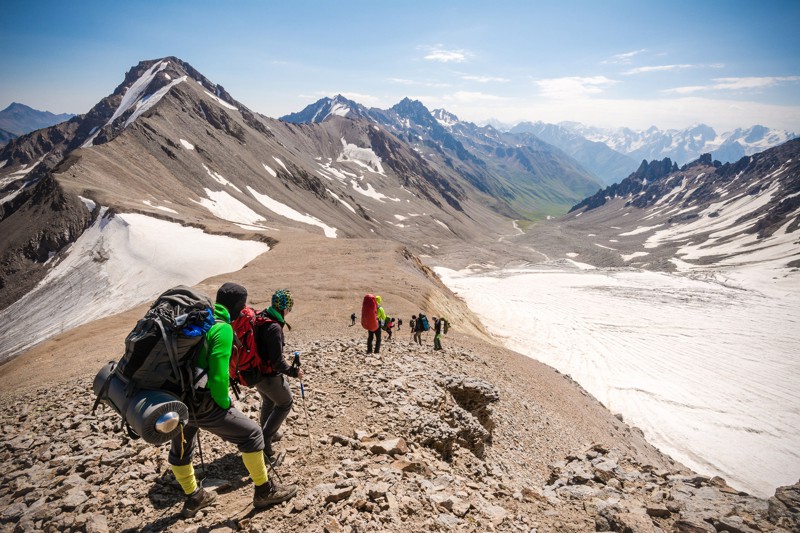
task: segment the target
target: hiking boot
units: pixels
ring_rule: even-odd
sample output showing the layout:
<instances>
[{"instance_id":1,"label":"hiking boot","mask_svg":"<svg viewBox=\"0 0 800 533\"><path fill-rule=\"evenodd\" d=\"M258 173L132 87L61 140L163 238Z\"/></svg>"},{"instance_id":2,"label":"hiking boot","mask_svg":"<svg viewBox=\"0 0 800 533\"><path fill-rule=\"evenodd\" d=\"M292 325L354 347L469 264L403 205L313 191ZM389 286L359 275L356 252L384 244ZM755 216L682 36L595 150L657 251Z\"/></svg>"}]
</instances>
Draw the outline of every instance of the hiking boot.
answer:
<instances>
[{"instance_id":1,"label":"hiking boot","mask_svg":"<svg viewBox=\"0 0 800 533\"><path fill-rule=\"evenodd\" d=\"M293 497L297 491L297 485L277 485L271 479L264 484L255 487L253 502L254 508L262 508L286 501Z\"/></svg>"},{"instance_id":2,"label":"hiking boot","mask_svg":"<svg viewBox=\"0 0 800 533\"><path fill-rule=\"evenodd\" d=\"M201 487L196 490L192 495L188 496L181 511L181 515L185 518L192 518L202 509L210 505L216 500L217 496L215 492L207 491Z\"/></svg>"}]
</instances>

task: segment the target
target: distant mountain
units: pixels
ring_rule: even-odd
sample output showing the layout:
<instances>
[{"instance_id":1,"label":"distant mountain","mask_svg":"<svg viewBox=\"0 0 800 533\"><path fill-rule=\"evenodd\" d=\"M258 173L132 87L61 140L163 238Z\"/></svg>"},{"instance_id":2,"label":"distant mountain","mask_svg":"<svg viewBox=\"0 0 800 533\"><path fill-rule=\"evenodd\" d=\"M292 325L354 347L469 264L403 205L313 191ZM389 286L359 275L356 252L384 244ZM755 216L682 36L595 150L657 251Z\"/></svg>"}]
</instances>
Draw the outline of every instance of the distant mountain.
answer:
<instances>
[{"instance_id":1,"label":"distant mountain","mask_svg":"<svg viewBox=\"0 0 800 533\"><path fill-rule=\"evenodd\" d=\"M0 112L0 129L18 136L43 128L51 126L68 120L75 115L69 114L59 114L57 115L47 111L40 111L19 103L12 103L5 109Z\"/></svg>"},{"instance_id":2,"label":"distant mountain","mask_svg":"<svg viewBox=\"0 0 800 533\"><path fill-rule=\"evenodd\" d=\"M623 180L576 204L564 218L565 223L592 232L608 251L610 267L625 264L656 268L689 270L711 264L721 267L771 261L782 267L800 268L800 139L795 139L753 155L743 157L734 163L720 163L707 154L679 168L669 158L642 163L638 170Z\"/></svg>"},{"instance_id":3,"label":"distant mountain","mask_svg":"<svg viewBox=\"0 0 800 533\"><path fill-rule=\"evenodd\" d=\"M510 133L532 133L542 140L559 148L579 162L582 166L597 176L607 185L620 181L637 167L639 161L615 150L602 142L589 140L573 130L562 125L550 124L539 122L522 122L511 128Z\"/></svg>"},{"instance_id":4,"label":"distant mountain","mask_svg":"<svg viewBox=\"0 0 800 533\"><path fill-rule=\"evenodd\" d=\"M736 161L744 155L751 155L778 145L796 137L795 133L769 129L763 126L756 126L746 129L739 129L719 135L709 126L700 124L681 130L660 130L654 126L644 131L639 131L627 128L607 129L586 126L575 122L562 122L560 126L591 141L600 142L621 153L637 161L669 158L680 165L696 159L705 153L710 153L713 158L723 163Z\"/></svg>"},{"instance_id":5,"label":"distant mountain","mask_svg":"<svg viewBox=\"0 0 800 533\"><path fill-rule=\"evenodd\" d=\"M534 137L503 133L490 126L480 127L468 122L460 121L457 116L442 109L430 111L420 102L406 98L389 109L367 108L340 96L322 99L308 106L300 112L280 117L287 122L323 122L332 116L343 116L354 120L365 119L380 125L409 145L431 164L445 174L459 176L490 198L494 208L499 212L512 217L539 217L563 212L572 201L597 190L602 185L599 180L564 152Z\"/></svg>"},{"instance_id":6,"label":"distant mountain","mask_svg":"<svg viewBox=\"0 0 800 533\"><path fill-rule=\"evenodd\" d=\"M19 136L15 134L2 129L0 129L0 146L4 145L5 144L9 141L18 137Z\"/></svg>"},{"instance_id":7,"label":"distant mountain","mask_svg":"<svg viewBox=\"0 0 800 533\"><path fill-rule=\"evenodd\" d=\"M352 118L368 118L369 114L368 110L363 106L340 95L330 98L324 98L306 107L300 112L294 113L281 117L281 120L292 123L320 123L329 117L334 116L338 116Z\"/></svg>"}]
</instances>

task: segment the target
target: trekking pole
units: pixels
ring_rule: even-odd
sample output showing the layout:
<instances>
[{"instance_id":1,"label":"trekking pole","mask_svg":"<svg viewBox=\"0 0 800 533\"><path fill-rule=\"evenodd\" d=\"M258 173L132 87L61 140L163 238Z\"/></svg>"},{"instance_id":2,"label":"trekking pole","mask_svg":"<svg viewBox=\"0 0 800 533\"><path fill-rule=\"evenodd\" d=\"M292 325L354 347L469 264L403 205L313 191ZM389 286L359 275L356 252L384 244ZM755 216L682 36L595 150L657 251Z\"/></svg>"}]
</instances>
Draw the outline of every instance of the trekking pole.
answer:
<instances>
[{"instance_id":1,"label":"trekking pole","mask_svg":"<svg viewBox=\"0 0 800 533\"><path fill-rule=\"evenodd\" d=\"M310 430L309 417L305 401L304 387L302 379L299 379L301 394L302 404L307 428L307 432L309 440L309 446L311 450L313 447ZM299 370L301 365L300 360L300 352L295 350L292 366Z\"/></svg>"}]
</instances>

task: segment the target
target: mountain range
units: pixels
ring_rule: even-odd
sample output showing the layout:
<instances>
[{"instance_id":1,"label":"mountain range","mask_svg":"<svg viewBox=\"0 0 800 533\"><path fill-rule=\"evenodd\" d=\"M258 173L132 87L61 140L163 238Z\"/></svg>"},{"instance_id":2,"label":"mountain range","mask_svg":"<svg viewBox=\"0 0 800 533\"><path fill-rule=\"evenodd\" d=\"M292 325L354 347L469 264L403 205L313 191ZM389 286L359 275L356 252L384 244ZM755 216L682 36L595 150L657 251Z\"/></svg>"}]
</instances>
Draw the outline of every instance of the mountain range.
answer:
<instances>
[{"instance_id":1,"label":"mountain range","mask_svg":"<svg viewBox=\"0 0 800 533\"><path fill-rule=\"evenodd\" d=\"M330 117L337 116L371 121L383 127L410 146L425 159L441 169L452 170L479 190L508 204L511 210L495 205L504 215L532 217L558 213L567 198L596 191L601 182L561 150L531 135L500 132L489 126L483 127L464 121L442 109L430 111L420 102L406 98L389 109L367 108L338 94L332 98L323 98L296 113L283 116L281 120L292 123L322 123Z\"/></svg>"},{"instance_id":2,"label":"mountain range","mask_svg":"<svg viewBox=\"0 0 800 533\"><path fill-rule=\"evenodd\" d=\"M414 253L442 253L467 245L481 247L489 257L497 245L502 247L507 220L535 220L599 206L605 199L627 194L633 208L648 198L662 198L682 183L694 193L694 205L674 206L686 193L662 201L672 210L663 224L690 223L695 213L705 223L717 212L708 206L725 200L708 192L701 203L697 196L710 187L703 180L733 180L726 194L760 196L765 206L750 215L756 226L741 230L757 240L768 239L786 221L793 220L796 184L781 174L779 190L768 184L772 171L787 163L798 144L790 142L726 165L704 156L681 171L673 161L644 163L616 186L603 190L598 181L571 156L522 127L511 133L466 122L442 109L430 111L419 102L406 98L388 110L368 109L341 96L323 99L279 121L254 112L184 61L173 57L142 62L129 70L120 86L85 114L21 136L0 150L0 309L15 303L62 261L70 246L96 224L99 234L118 213L134 213L273 246L296 230L310 231L330 237L380 237L404 244ZM607 155L609 167L624 162L595 141L591 146ZM663 253L664 260L648 263L664 269L674 268ZM630 227L638 217L617 220L618 227ZM101 241L92 257L107 257ZM755 133L746 139L765 139L766 132ZM795 228L792 224L782 233L791 234ZM618 256L609 263L625 264Z\"/></svg>"},{"instance_id":3,"label":"mountain range","mask_svg":"<svg viewBox=\"0 0 800 533\"><path fill-rule=\"evenodd\" d=\"M5 144L8 140L33 131L51 126L70 119L75 115L65 113L61 114L56 114L46 111L40 111L23 104L14 102L0 112L0 144Z\"/></svg>"},{"instance_id":4,"label":"mountain range","mask_svg":"<svg viewBox=\"0 0 800 533\"><path fill-rule=\"evenodd\" d=\"M633 130L629 128L603 129L572 122L567 122L559 124L565 129L579 135L592 142L599 142L639 162L668 158L680 165L698 159L702 154L709 153L713 159L723 163L734 162L746 155L752 155L797 137L795 133L772 129L758 125L747 128L739 128L732 131L719 134L710 126L699 124L680 130L675 129L663 130L653 127L643 131Z\"/></svg>"},{"instance_id":5,"label":"mountain range","mask_svg":"<svg viewBox=\"0 0 800 533\"><path fill-rule=\"evenodd\" d=\"M572 292L600 291L583 272L600 266L623 278L635 270L676 271L726 284L735 267L765 278L777 292L795 281L800 262L800 140L790 140L725 164L706 154L683 164L664 156L624 170L627 160L597 140L577 139L555 129L504 131L459 120L455 115L408 98L385 110L364 107L340 96L321 100L281 120L257 114L180 58L168 57L135 64L114 90L83 115L18 136L0 150L0 322L0 378L11 407L1 423L7 431L0 522L25 530L170 530L180 527L170 515L183 497L166 468L164 451L111 436L118 417L109 411L89 415L91 379L95 369L113 357L150 300L172 285L187 284L211 295L224 280L245 284L250 304L263 308L276 288L291 287L296 299L290 343L307 358L309 411L327 416L289 416L285 436L287 477L297 478L303 492L292 503L255 514L242 513L251 488L231 448L212 441L207 482L220 490L219 504L197 516L190 527L318 529L323 511L328 530L420 530L470 527L482 530L796 531L800 485L778 488L770 499L751 497L719 477L697 475L652 447L626 417L615 414L566 374L501 347L472 309L433 272L433 265L486 273L492 308L521 296L496 291L495 279L535 270L544 276L570 269L583 285ZM405 330L368 358L348 319L364 292L379 292L395 317L434 311L455 324L439 353L409 341ZM674 290L654 295L715 308L709 293ZM606 188L586 167L594 158L620 177ZM607 303L603 300L603 329L628 327ZM376 443L408 438L405 452L376 452ZM540 331L534 315L549 308L532 308L515 326ZM642 315L644 324L675 336L687 333ZM248 416L257 416L258 400L251 394L240 402ZM628 299L649 299L652 286L621 294ZM754 132L743 140L773 142L767 132ZM571 347L584 341L566 324ZM790 291L785 316L793 318Z\"/></svg>"}]
</instances>

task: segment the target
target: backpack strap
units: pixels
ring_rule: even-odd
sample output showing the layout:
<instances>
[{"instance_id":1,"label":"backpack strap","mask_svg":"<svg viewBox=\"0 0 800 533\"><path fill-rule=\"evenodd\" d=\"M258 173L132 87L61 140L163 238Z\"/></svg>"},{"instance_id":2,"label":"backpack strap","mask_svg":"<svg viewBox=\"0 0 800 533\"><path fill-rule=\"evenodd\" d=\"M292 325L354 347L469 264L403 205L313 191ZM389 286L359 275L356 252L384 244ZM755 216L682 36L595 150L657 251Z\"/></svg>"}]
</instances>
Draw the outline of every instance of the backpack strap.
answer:
<instances>
[{"instance_id":1,"label":"backpack strap","mask_svg":"<svg viewBox=\"0 0 800 533\"><path fill-rule=\"evenodd\" d=\"M105 380L97 396L92 408L91 413L94 414L98 406L105 397L106 397L111 379L115 374L116 363L114 365L109 373L108 377Z\"/></svg>"},{"instance_id":2,"label":"backpack strap","mask_svg":"<svg viewBox=\"0 0 800 533\"><path fill-rule=\"evenodd\" d=\"M186 385L182 374L179 369L177 358L177 339L175 335L171 335L167 333L160 317L157 317L155 321L161 332L173 371L174 375L178 376L181 391L186 391Z\"/></svg>"}]
</instances>

